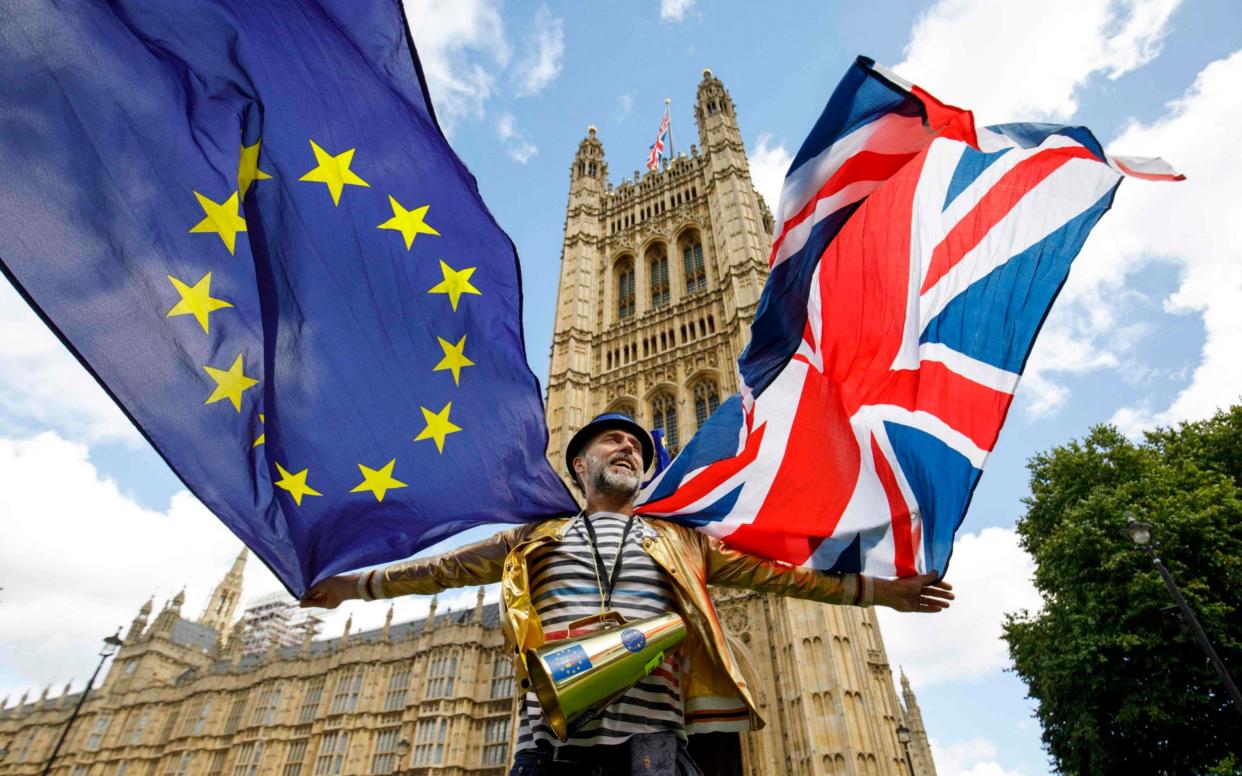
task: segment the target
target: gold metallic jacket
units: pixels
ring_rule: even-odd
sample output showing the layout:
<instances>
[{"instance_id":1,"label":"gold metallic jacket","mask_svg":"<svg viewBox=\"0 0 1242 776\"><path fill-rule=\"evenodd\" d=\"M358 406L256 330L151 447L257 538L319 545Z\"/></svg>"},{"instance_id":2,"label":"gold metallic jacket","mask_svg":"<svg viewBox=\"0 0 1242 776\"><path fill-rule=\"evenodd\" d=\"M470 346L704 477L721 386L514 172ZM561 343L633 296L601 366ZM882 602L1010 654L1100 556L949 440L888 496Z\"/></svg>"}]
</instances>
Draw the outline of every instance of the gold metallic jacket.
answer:
<instances>
[{"instance_id":1,"label":"gold metallic jacket","mask_svg":"<svg viewBox=\"0 0 1242 776\"><path fill-rule=\"evenodd\" d=\"M764 724L745 680L726 643L725 636L708 593L708 584L744 588L837 604L867 605L870 580L857 574L831 575L764 559L725 547L719 540L693 529L654 518L638 522L643 548L667 574L674 594L676 611L687 621L688 636L680 651L688 659L689 670L682 677L683 694L689 707L695 696L738 696L750 711L750 726L756 730ZM376 573L372 586L383 597L434 593L444 589L501 582L503 607L501 622L508 646L514 647L516 678L523 689L529 687L524 652L544 645L544 633L532 604L526 561L534 549L562 540L576 518L557 518L516 527L442 555L392 565Z\"/></svg>"}]
</instances>

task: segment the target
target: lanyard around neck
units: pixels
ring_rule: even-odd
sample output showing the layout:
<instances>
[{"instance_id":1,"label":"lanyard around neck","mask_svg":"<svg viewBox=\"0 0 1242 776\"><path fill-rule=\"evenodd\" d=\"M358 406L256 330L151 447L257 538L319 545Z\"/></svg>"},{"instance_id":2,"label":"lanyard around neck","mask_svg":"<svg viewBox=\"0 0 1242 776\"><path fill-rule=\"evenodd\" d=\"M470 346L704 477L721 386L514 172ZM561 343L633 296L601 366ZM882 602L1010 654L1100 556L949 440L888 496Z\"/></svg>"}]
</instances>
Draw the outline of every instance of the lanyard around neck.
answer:
<instances>
[{"instance_id":1,"label":"lanyard around neck","mask_svg":"<svg viewBox=\"0 0 1242 776\"><path fill-rule=\"evenodd\" d=\"M635 520L634 513L629 516L617 547L612 566L611 573L604 576L604 562L599 550L597 537L589 516L583 512L583 522L586 528L596 567L597 582L600 586L601 604L601 614L610 607L612 597L622 565L622 549ZM607 580L606 589L603 583Z\"/></svg>"}]
</instances>

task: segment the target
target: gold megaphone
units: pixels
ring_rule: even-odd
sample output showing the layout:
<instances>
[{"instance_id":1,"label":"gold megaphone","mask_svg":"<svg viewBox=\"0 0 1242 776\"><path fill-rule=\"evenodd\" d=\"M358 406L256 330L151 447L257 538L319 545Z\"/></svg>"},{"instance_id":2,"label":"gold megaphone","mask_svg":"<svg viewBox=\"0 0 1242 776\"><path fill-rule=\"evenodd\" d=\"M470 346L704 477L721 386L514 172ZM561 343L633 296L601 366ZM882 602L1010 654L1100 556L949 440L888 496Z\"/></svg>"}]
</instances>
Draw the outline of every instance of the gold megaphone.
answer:
<instances>
[{"instance_id":1,"label":"gold megaphone","mask_svg":"<svg viewBox=\"0 0 1242 776\"><path fill-rule=\"evenodd\" d=\"M618 627L560 641L526 652L529 676L547 721L560 740L564 741L596 717L606 707L661 664L668 653L686 638L686 626L681 617L673 612L629 622L618 612L610 611L575 621L567 627L571 634L576 627L608 619L615 621Z\"/></svg>"}]
</instances>

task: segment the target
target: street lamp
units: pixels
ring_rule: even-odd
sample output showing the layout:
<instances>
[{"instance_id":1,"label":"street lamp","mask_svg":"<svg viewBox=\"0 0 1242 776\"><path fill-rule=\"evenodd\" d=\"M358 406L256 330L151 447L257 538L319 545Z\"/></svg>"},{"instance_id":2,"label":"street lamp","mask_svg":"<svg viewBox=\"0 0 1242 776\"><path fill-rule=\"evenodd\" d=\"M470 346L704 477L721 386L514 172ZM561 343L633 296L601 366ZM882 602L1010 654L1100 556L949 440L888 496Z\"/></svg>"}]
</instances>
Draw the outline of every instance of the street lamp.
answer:
<instances>
[{"instance_id":1,"label":"street lamp","mask_svg":"<svg viewBox=\"0 0 1242 776\"><path fill-rule=\"evenodd\" d=\"M398 774L404 767L406 758L410 751L410 742L403 738L396 744L397 762L393 772Z\"/></svg>"},{"instance_id":2,"label":"street lamp","mask_svg":"<svg viewBox=\"0 0 1242 776\"><path fill-rule=\"evenodd\" d=\"M1238 711L1242 714L1242 694L1214 649L1205 632L1178 588L1167 568L1156 554L1152 526L1148 523L1136 520L1131 512L1126 512L1127 523L1125 532L1134 543L1146 551L1166 585L1180 612L1184 623L1188 625L1197 642L1215 669L1230 695Z\"/></svg>"},{"instance_id":3,"label":"street lamp","mask_svg":"<svg viewBox=\"0 0 1242 776\"><path fill-rule=\"evenodd\" d=\"M902 724L899 724L896 731L898 741L902 744L905 758L909 772L909 776L915 776L914 770L909 751L909 744L911 740L910 730Z\"/></svg>"},{"instance_id":4,"label":"street lamp","mask_svg":"<svg viewBox=\"0 0 1242 776\"><path fill-rule=\"evenodd\" d=\"M119 637L120 629L115 634L104 639L103 645L99 653L101 658L85 687L66 724L42 772L42 776L48 776L51 771L56 757L59 752L91 689L98 674L107 658L113 655L123 643Z\"/></svg>"}]
</instances>

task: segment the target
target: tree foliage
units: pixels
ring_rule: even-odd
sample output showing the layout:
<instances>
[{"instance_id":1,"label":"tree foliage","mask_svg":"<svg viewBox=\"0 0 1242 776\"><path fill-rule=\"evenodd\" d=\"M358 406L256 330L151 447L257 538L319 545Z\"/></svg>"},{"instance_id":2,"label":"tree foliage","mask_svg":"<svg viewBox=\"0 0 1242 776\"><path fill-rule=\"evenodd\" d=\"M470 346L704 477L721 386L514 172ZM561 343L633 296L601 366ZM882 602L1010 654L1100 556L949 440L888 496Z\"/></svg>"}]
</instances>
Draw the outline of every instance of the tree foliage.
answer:
<instances>
[{"instance_id":1,"label":"tree foliage","mask_svg":"<svg viewBox=\"0 0 1242 776\"><path fill-rule=\"evenodd\" d=\"M1208 419L1148 433L1142 443L1133 443L1110 426L1095 427L1086 437L1031 459L1031 495L1017 529L1022 544L1036 561L1035 583L1043 599L1042 610L1008 616L1004 633L1016 671L1037 703L1044 745L1059 772L1075 774L1242 774L1242 718L1210 664L1170 607L1174 603L1147 554L1134 545L1124 533L1127 511L1154 526L1157 550L1236 681L1242 678L1242 405Z\"/></svg>"}]
</instances>

